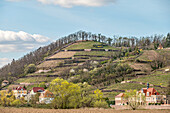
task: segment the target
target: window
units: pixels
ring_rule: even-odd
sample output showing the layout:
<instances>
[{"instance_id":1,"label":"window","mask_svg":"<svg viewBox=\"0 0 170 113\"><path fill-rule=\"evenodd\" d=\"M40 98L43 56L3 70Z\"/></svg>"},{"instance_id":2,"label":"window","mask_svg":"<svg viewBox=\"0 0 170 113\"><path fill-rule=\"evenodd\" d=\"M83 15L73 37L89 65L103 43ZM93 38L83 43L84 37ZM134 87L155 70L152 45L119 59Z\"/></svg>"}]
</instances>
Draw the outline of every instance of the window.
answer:
<instances>
[{"instance_id":1,"label":"window","mask_svg":"<svg viewBox=\"0 0 170 113\"><path fill-rule=\"evenodd\" d=\"M149 92L147 92L147 96L149 96Z\"/></svg>"}]
</instances>

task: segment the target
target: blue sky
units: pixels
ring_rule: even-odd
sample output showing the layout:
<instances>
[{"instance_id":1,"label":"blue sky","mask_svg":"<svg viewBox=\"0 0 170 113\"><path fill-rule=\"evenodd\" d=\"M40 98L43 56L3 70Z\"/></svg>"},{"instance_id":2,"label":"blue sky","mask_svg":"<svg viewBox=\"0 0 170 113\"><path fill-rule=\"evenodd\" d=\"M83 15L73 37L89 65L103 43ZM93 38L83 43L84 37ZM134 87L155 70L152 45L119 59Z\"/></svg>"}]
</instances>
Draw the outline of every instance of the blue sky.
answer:
<instances>
[{"instance_id":1,"label":"blue sky","mask_svg":"<svg viewBox=\"0 0 170 113\"><path fill-rule=\"evenodd\" d=\"M17 59L21 57L25 54L39 47L47 44L61 37L77 31L82 30L89 31L95 33L101 33L107 36L119 35L124 36L146 36L156 34L162 34L166 35L170 30L170 0L0 0L0 67L11 61L12 58Z\"/></svg>"}]
</instances>

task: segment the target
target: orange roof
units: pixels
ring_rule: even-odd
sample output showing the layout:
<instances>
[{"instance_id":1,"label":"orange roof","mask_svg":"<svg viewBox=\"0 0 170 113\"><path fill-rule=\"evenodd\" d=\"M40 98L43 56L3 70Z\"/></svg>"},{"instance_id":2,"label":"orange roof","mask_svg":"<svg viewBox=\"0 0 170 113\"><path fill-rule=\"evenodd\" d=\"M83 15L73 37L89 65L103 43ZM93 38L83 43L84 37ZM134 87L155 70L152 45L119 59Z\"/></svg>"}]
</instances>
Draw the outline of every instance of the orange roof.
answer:
<instances>
[{"instance_id":1,"label":"orange roof","mask_svg":"<svg viewBox=\"0 0 170 113\"><path fill-rule=\"evenodd\" d=\"M163 46L160 44L159 43L158 49L163 49Z\"/></svg>"},{"instance_id":2,"label":"orange roof","mask_svg":"<svg viewBox=\"0 0 170 113\"><path fill-rule=\"evenodd\" d=\"M42 94L41 92L40 98L46 98L47 97L52 98L54 96L53 93L47 90L45 90Z\"/></svg>"},{"instance_id":3,"label":"orange roof","mask_svg":"<svg viewBox=\"0 0 170 113\"><path fill-rule=\"evenodd\" d=\"M2 81L4 82L8 82L9 83L7 80Z\"/></svg>"},{"instance_id":4,"label":"orange roof","mask_svg":"<svg viewBox=\"0 0 170 113\"><path fill-rule=\"evenodd\" d=\"M123 97L124 95L124 93L121 93L116 96L114 97Z\"/></svg>"},{"instance_id":5,"label":"orange roof","mask_svg":"<svg viewBox=\"0 0 170 113\"><path fill-rule=\"evenodd\" d=\"M147 92L149 92L149 96L153 95L157 94L155 95L161 95L153 88L147 88L149 89L145 88L141 88L143 89L143 94L144 92L146 97L147 96ZM142 90L138 91L141 92L141 91Z\"/></svg>"}]
</instances>

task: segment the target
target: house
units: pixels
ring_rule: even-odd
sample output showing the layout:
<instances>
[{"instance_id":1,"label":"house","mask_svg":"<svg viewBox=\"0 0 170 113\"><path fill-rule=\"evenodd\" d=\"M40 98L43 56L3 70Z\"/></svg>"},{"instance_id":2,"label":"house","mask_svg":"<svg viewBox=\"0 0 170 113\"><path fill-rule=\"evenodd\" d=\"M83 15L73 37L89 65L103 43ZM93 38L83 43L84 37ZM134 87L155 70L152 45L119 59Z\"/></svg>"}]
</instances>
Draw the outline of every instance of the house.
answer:
<instances>
[{"instance_id":1,"label":"house","mask_svg":"<svg viewBox=\"0 0 170 113\"><path fill-rule=\"evenodd\" d=\"M16 87L18 88L13 88L13 92L16 99L21 98L19 97L24 97L24 99L27 95L27 90L20 86Z\"/></svg>"},{"instance_id":2,"label":"house","mask_svg":"<svg viewBox=\"0 0 170 113\"><path fill-rule=\"evenodd\" d=\"M170 105L170 95L163 95L162 100L162 102L166 105Z\"/></svg>"},{"instance_id":3,"label":"house","mask_svg":"<svg viewBox=\"0 0 170 113\"><path fill-rule=\"evenodd\" d=\"M163 49L163 47L160 43L157 49Z\"/></svg>"},{"instance_id":4,"label":"house","mask_svg":"<svg viewBox=\"0 0 170 113\"><path fill-rule=\"evenodd\" d=\"M42 87L33 87L29 92L29 94L27 96L27 101L29 102L32 97L33 96L34 96L38 93L42 94L40 93L44 92L44 88Z\"/></svg>"},{"instance_id":5,"label":"house","mask_svg":"<svg viewBox=\"0 0 170 113\"><path fill-rule=\"evenodd\" d=\"M30 90L30 95L35 95L36 93L40 93L44 92L44 88L42 87L33 87L31 91Z\"/></svg>"},{"instance_id":6,"label":"house","mask_svg":"<svg viewBox=\"0 0 170 113\"><path fill-rule=\"evenodd\" d=\"M55 98L54 97L53 93L47 90L46 90L40 94L39 98L39 102L42 103L48 104L52 102L51 101Z\"/></svg>"},{"instance_id":7,"label":"house","mask_svg":"<svg viewBox=\"0 0 170 113\"><path fill-rule=\"evenodd\" d=\"M142 88L139 92L143 94L144 95L145 95L146 100L146 104L153 103L161 103L162 98L162 94L161 96L154 88Z\"/></svg>"},{"instance_id":8,"label":"house","mask_svg":"<svg viewBox=\"0 0 170 113\"><path fill-rule=\"evenodd\" d=\"M156 90L157 89L151 88L149 88L149 83L147 83L147 88L143 88L139 91L136 93L139 93L140 97L140 100L139 101L143 103L142 97L145 96L145 100L146 98L145 102L146 104L153 103L160 103L164 102L165 103L167 104L169 101L170 100L169 97L165 97L163 102L163 96L164 95L160 95ZM127 105L127 103L124 98L125 94L123 93L118 94L120 95L115 96L115 105Z\"/></svg>"},{"instance_id":9,"label":"house","mask_svg":"<svg viewBox=\"0 0 170 113\"><path fill-rule=\"evenodd\" d=\"M125 94L123 93L121 93L116 96L115 97L115 105L127 105L127 103L124 99Z\"/></svg>"},{"instance_id":10,"label":"house","mask_svg":"<svg viewBox=\"0 0 170 113\"><path fill-rule=\"evenodd\" d=\"M8 85L9 83L9 81L5 80L3 81L2 82L1 86L4 87Z\"/></svg>"}]
</instances>

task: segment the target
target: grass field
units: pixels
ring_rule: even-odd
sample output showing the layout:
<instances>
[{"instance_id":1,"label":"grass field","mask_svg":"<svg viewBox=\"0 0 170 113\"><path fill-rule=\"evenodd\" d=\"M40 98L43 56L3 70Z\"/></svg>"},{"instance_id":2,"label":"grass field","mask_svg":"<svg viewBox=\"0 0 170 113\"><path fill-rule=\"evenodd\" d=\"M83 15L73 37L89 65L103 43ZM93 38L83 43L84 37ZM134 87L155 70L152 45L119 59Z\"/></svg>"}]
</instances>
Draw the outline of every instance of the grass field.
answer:
<instances>
[{"instance_id":1,"label":"grass field","mask_svg":"<svg viewBox=\"0 0 170 113\"><path fill-rule=\"evenodd\" d=\"M27 83L35 83L45 81L50 82L54 79L56 78L54 77L31 77L29 78L21 78L16 81L16 83L20 83L24 82Z\"/></svg>"},{"instance_id":2,"label":"grass field","mask_svg":"<svg viewBox=\"0 0 170 113\"><path fill-rule=\"evenodd\" d=\"M26 108L0 108L0 113L169 113L170 111L170 110L132 110L134 111L130 110L122 110L106 109L100 109L94 108L78 109L42 109Z\"/></svg>"},{"instance_id":3,"label":"grass field","mask_svg":"<svg viewBox=\"0 0 170 113\"><path fill-rule=\"evenodd\" d=\"M170 73L165 73L157 76L153 75L143 77L136 79L131 80L133 81L137 81L145 83L149 82L150 84L159 85L167 87L168 83L170 80Z\"/></svg>"},{"instance_id":4,"label":"grass field","mask_svg":"<svg viewBox=\"0 0 170 113\"><path fill-rule=\"evenodd\" d=\"M127 83L123 84L119 83L115 84L114 84L107 87L106 89L111 89L109 90L114 89L127 90L134 89L141 90L139 89L143 88L147 86L139 84Z\"/></svg>"},{"instance_id":5,"label":"grass field","mask_svg":"<svg viewBox=\"0 0 170 113\"><path fill-rule=\"evenodd\" d=\"M102 48L97 48L92 46L95 45L100 45L103 43L91 41L86 41L88 42L82 42L76 43L64 49L69 50L73 49L71 50L78 49L114 49L115 51L116 48L109 46L105 46Z\"/></svg>"},{"instance_id":6,"label":"grass field","mask_svg":"<svg viewBox=\"0 0 170 113\"><path fill-rule=\"evenodd\" d=\"M148 61L156 59L158 56L159 58L159 55L156 51L152 50L144 50L144 52L138 59L141 61Z\"/></svg>"},{"instance_id":7,"label":"grass field","mask_svg":"<svg viewBox=\"0 0 170 113\"><path fill-rule=\"evenodd\" d=\"M84 51L82 52L78 52L74 55L92 55L105 56L109 56L114 55L114 52L110 52L100 51L94 51L86 52L88 51Z\"/></svg>"}]
</instances>

